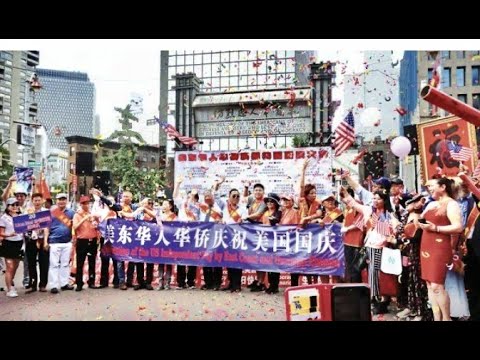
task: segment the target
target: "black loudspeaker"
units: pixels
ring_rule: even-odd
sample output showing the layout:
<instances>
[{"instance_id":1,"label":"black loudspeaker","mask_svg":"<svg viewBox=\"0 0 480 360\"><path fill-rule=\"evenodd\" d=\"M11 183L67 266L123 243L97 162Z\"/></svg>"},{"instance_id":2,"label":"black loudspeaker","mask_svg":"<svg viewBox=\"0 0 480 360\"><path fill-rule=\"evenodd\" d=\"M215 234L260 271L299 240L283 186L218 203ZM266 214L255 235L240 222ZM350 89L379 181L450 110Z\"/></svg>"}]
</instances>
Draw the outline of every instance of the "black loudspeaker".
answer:
<instances>
[{"instance_id":1,"label":"black loudspeaker","mask_svg":"<svg viewBox=\"0 0 480 360\"><path fill-rule=\"evenodd\" d=\"M410 150L409 156L414 155L419 155L418 140L417 129L416 125L408 125L404 126L404 136L408 138L410 140L412 147L411 152Z\"/></svg>"},{"instance_id":2,"label":"black loudspeaker","mask_svg":"<svg viewBox=\"0 0 480 360\"><path fill-rule=\"evenodd\" d=\"M92 175L94 167L94 154L89 152L77 152L76 155L76 175L79 176L83 175L90 176Z\"/></svg>"},{"instance_id":3,"label":"black loudspeaker","mask_svg":"<svg viewBox=\"0 0 480 360\"><path fill-rule=\"evenodd\" d=\"M112 182L111 176L111 172L109 171L94 171L93 174L93 184L92 182L93 187L98 189L102 191L102 193L106 196L111 194Z\"/></svg>"},{"instance_id":4,"label":"black loudspeaker","mask_svg":"<svg viewBox=\"0 0 480 360\"><path fill-rule=\"evenodd\" d=\"M371 321L370 291L367 285L361 284L339 284L332 288L332 321Z\"/></svg>"}]
</instances>

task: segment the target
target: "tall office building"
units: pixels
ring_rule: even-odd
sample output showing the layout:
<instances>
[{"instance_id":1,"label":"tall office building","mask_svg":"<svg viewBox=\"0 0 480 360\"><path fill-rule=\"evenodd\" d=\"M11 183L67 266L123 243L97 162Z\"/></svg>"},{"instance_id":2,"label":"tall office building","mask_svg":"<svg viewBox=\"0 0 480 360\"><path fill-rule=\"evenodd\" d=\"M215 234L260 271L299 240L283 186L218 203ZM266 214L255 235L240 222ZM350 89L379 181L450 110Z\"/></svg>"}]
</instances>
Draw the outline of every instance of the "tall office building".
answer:
<instances>
[{"instance_id":1,"label":"tall office building","mask_svg":"<svg viewBox=\"0 0 480 360\"><path fill-rule=\"evenodd\" d=\"M310 72L309 64L315 61L316 51L287 51L283 50L269 51L254 51L242 50L220 51L186 51L162 51L160 62L160 115L162 119L168 118L169 123L174 124L175 106L175 81L172 77L177 74L194 73L201 80L200 91L204 93L215 93L282 88L294 86L298 87L308 85L308 76Z\"/></svg>"},{"instance_id":2,"label":"tall office building","mask_svg":"<svg viewBox=\"0 0 480 360\"><path fill-rule=\"evenodd\" d=\"M399 118L399 114L394 110L398 105L398 81L399 65L392 62L392 51L364 51L364 68L362 72L357 74L345 74L344 101L344 108L348 109L352 108L356 121L356 134L363 137L364 140L369 141L379 137L383 140L392 135L398 135L400 129ZM362 112L366 109L371 107L377 108L380 112L381 116L381 120L378 126L362 126L360 120Z\"/></svg>"},{"instance_id":3,"label":"tall office building","mask_svg":"<svg viewBox=\"0 0 480 360\"><path fill-rule=\"evenodd\" d=\"M418 85L417 94L420 94L420 87L427 84L432 77L433 70L436 57L439 56L441 73L440 74L440 90L480 110L480 51L417 51L418 71ZM442 114L432 114L432 105L425 101L419 101L419 111L420 121L425 121Z\"/></svg>"},{"instance_id":4,"label":"tall office building","mask_svg":"<svg viewBox=\"0 0 480 360\"><path fill-rule=\"evenodd\" d=\"M37 122L37 109L36 94L30 86L29 82L36 67L39 63L39 51L0 51L0 143L10 138L17 141L17 127L19 123L28 124ZM9 147L11 159L17 164L25 163L22 158L23 154L27 155L30 149L16 144L15 142L11 141Z\"/></svg>"},{"instance_id":5,"label":"tall office building","mask_svg":"<svg viewBox=\"0 0 480 360\"><path fill-rule=\"evenodd\" d=\"M37 73L43 86L42 90L38 95L38 102L39 106L38 117L41 124L45 125L50 142L52 147L67 151L69 147L64 137L78 135L76 136L94 137L95 101L95 88L93 83L89 79L86 73L44 69L38 69Z\"/></svg>"},{"instance_id":6,"label":"tall office building","mask_svg":"<svg viewBox=\"0 0 480 360\"><path fill-rule=\"evenodd\" d=\"M443 109L435 108L428 102L421 99L420 94L421 88L429 83L433 75L434 67L440 68L440 82L437 87L442 91L480 110L480 51L448 51L432 50L430 51L405 51L401 66L399 86L400 96L400 105L407 112L402 117L402 125L409 125L431 120L448 114ZM415 155L412 161L403 164L403 175L408 189L419 188L420 174L420 163ZM477 130L477 144L480 140Z\"/></svg>"},{"instance_id":7,"label":"tall office building","mask_svg":"<svg viewBox=\"0 0 480 360\"><path fill-rule=\"evenodd\" d=\"M418 120L418 116L415 115L419 101L419 82L417 69L418 69L418 51L405 51L402 59L400 63L399 90L399 103L401 108L405 113L400 118L401 127L413 124Z\"/></svg>"}]
</instances>

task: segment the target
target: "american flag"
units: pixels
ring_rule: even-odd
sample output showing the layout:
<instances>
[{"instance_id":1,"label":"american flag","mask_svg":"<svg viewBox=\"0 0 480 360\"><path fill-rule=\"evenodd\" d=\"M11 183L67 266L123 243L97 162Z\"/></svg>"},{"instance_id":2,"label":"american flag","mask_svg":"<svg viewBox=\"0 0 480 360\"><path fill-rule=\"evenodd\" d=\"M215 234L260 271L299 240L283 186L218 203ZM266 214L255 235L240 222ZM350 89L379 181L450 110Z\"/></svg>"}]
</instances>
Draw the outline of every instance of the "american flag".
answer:
<instances>
[{"instance_id":1,"label":"american flag","mask_svg":"<svg viewBox=\"0 0 480 360\"><path fill-rule=\"evenodd\" d=\"M336 139L335 137L334 144L335 156L339 156L346 150L355 142L355 138L354 119L352 111L350 111L346 117L340 123L337 127L335 131Z\"/></svg>"},{"instance_id":2,"label":"american flag","mask_svg":"<svg viewBox=\"0 0 480 360\"><path fill-rule=\"evenodd\" d=\"M363 213L357 213L357 215L355 216L353 225L359 229L363 231L364 230L365 224Z\"/></svg>"},{"instance_id":3,"label":"american flag","mask_svg":"<svg viewBox=\"0 0 480 360\"><path fill-rule=\"evenodd\" d=\"M176 129L173 125L169 124L165 121L161 121L161 120L155 117L154 118L160 125L167 135L168 136L172 138L178 138L179 141L184 144L190 146L197 144L198 142L196 139L186 136L181 135Z\"/></svg>"},{"instance_id":4,"label":"american flag","mask_svg":"<svg viewBox=\"0 0 480 360\"><path fill-rule=\"evenodd\" d=\"M462 146L451 141L449 141L448 144L448 148L451 156L454 160L462 162L470 160L473 154L473 150L470 148Z\"/></svg>"},{"instance_id":5,"label":"american flag","mask_svg":"<svg viewBox=\"0 0 480 360\"><path fill-rule=\"evenodd\" d=\"M378 233L385 236L389 236L393 234L393 230L391 225L387 216L383 219L380 219L378 215L374 212L372 215L372 224Z\"/></svg>"}]
</instances>

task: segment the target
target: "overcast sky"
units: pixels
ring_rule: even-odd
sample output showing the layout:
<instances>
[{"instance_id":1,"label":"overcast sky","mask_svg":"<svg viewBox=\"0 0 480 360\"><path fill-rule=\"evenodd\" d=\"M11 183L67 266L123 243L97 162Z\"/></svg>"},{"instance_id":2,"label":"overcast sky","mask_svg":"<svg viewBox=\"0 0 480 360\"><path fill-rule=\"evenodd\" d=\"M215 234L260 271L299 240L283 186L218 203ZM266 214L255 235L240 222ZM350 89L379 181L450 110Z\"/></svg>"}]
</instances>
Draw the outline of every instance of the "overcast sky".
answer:
<instances>
[{"instance_id":1,"label":"overcast sky","mask_svg":"<svg viewBox=\"0 0 480 360\"><path fill-rule=\"evenodd\" d=\"M287 50L317 50L318 60L349 61L348 72L362 70L362 50L383 49L396 49L395 56L401 56L404 48L412 48L412 40L380 40L331 40L315 39L283 40L279 39L269 40L190 40L183 39L171 40L94 40L0 40L0 49L40 49L40 68L86 72L96 88L96 112L101 118L101 133L107 136L119 126L117 113L112 109L116 106L124 107L136 93L143 97L143 114L138 116L143 123L158 113L159 93L159 55L161 49L229 50L236 49ZM428 42L418 42L417 49L438 48L446 48L445 41L435 39ZM472 40L451 42L451 49L465 49L472 48ZM341 98L341 88L334 91L334 98ZM147 142L151 141L147 134L145 138Z\"/></svg>"}]
</instances>

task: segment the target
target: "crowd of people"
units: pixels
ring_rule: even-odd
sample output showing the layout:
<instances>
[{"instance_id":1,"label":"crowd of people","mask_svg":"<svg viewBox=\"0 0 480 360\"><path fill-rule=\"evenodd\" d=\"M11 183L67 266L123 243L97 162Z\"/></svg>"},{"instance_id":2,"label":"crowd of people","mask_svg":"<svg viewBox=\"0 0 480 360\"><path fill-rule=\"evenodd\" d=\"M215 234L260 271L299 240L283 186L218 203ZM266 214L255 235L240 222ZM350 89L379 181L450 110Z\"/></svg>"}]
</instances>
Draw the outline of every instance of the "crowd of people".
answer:
<instances>
[{"instance_id":1,"label":"crowd of people","mask_svg":"<svg viewBox=\"0 0 480 360\"><path fill-rule=\"evenodd\" d=\"M106 244L99 225L111 218L157 223L169 221L234 223L254 223L268 226L295 225L302 227L308 224L323 226L333 223L341 224L345 261L345 276L291 274L291 286L298 286L300 276L306 275L308 283L367 282L370 288L373 314L387 313L391 304L396 303L398 319L447 321L453 318L477 320L479 316L480 226L478 219L480 202L475 194L478 181L464 173L460 174L467 181L439 176L426 182L422 193L407 192L400 178L379 178L364 186L353 179L347 170L342 172L341 177L348 186L341 186L332 194L319 199L315 185L305 183L305 174L310 162L306 159L301 169L297 194L278 194L266 191L264 184L245 181L243 189L230 188L226 197L219 196L218 191L225 178L220 177L211 188L200 194L194 190L184 195L179 192L183 178L177 178L172 199L164 199L161 204L150 198L145 198L135 205L130 191L124 191L119 202L95 189L80 197L78 209L74 210L67 206L67 194L62 193L55 195L56 205L39 193L29 195L17 191L9 198L16 176L11 177L2 195L6 210L0 219L0 258L4 258L6 297L18 297L14 279L21 258L24 262L24 285L28 293L38 291L56 294L63 290L82 291L84 261L88 260L88 288L104 288L109 286L110 274L110 262L113 262L113 287L123 290L130 288L153 290L154 268L158 267L159 285L158 290L168 290L171 286L173 266L177 266L176 289L196 288L197 267L178 264L159 264L117 261L101 253L100 286L96 286L95 264L98 250ZM223 270L219 267L203 267L203 290L241 291L242 268L227 268L227 279L222 278ZM51 210L52 222L50 227L21 234L15 232L12 221L15 216L47 210ZM257 271L255 280L248 285L251 292L279 293L280 273ZM400 275L386 273L381 270L381 260L385 248L400 249L402 257L402 270ZM76 281L70 281L73 254L75 254Z\"/></svg>"}]
</instances>

